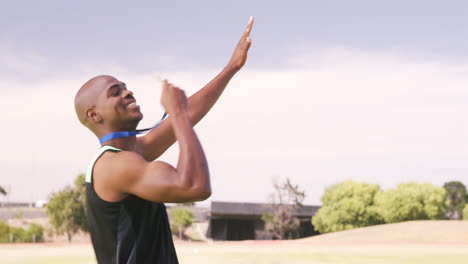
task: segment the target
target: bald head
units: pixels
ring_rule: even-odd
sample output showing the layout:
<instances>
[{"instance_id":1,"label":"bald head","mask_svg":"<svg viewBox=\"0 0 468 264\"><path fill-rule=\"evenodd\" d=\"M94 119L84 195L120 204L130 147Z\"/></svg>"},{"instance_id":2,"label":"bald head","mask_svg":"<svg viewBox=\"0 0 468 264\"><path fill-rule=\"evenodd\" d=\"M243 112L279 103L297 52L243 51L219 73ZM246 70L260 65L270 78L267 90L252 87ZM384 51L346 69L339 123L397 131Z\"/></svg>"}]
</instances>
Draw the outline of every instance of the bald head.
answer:
<instances>
[{"instance_id":1,"label":"bald head","mask_svg":"<svg viewBox=\"0 0 468 264\"><path fill-rule=\"evenodd\" d=\"M105 134L117 131L128 131L135 130L139 122L143 117L140 108L137 104L132 92L128 90L124 83L111 76L105 75L101 75L93 78L88 81L80 88L75 97L75 109L80 122L92 131L96 136L100 137Z\"/></svg>"},{"instance_id":2,"label":"bald head","mask_svg":"<svg viewBox=\"0 0 468 264\"><path fill-rule=\"evenodd\" d=\"M113 81L117 81L117 79L111 76L105 75L100 75L90 79L80 88L75 97L75 110L77 114L78 118L82 124L91 129L89 125L89 119L87 116L87 111L92 108L96 107L99 95L106 89L106 83Z\"/></svg>"}]
</instances>

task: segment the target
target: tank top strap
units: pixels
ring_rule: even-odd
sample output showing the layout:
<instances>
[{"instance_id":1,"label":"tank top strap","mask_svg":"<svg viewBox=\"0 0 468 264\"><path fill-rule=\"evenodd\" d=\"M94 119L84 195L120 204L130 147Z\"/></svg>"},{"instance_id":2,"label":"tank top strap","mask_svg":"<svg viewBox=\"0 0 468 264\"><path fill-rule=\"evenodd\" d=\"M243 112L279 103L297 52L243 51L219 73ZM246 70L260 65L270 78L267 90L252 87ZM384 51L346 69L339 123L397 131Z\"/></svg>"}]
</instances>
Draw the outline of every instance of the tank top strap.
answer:
<instances>
[{"instance_id":1,"label":"tank top strap","mask_svg":"<svg viewBox=\"0 0 468 264\"><path fill-rule=\"evenodd\" d=\"M95 155L89 165L86 172L85 182L90 183L91 183L92 179L92 174L94 166L98 159L107 151L117 152L121 152L123 150L110 146L102 146L99 150Z\"/></svg>"}]
</instances>

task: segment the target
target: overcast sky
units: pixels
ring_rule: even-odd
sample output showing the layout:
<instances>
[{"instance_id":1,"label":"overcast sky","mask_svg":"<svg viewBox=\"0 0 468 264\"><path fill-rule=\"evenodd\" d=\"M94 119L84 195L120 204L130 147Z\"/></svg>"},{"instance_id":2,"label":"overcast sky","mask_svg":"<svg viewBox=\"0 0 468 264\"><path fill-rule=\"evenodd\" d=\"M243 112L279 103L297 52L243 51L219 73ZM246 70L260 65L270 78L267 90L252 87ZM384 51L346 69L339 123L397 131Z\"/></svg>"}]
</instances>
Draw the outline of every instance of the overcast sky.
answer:
<instances>
[{"instance_id":1,"label":"overcast sky","mask_svg":"<svg viewBox=\"0 0 468 264\"><path fill-rule=\"evenodd\" d=\"M307 204L319 204L325 186L349 179L378 183L384 190L404 181L430 182L440 186L447 181L458 180L468 184L468 123L465 115L468 111L468 4L463 1L297 1L139 1L2 1L0 13L0 86L2 97L0 127L2 142L0 184L11 189L9 201L26 201L44 199L52 192L72 183L78 173L84 172L90 159L99 147L98 140L78 122L73 105L74 94L82 84L95 75L110 74L125 82L133 92L145 116L139 127L152 126L164 112L159 102L161 88L151 73L158 72L191 94L201 88L225 66L250 16L256 19L251 37L253 41L247 64L232 81L215 107L196 128L207 155L212 176L213 194L210 200L249 202L268 202L272 177L288 177L305 190ZM176 165L178 150L176 145L160 159Z\"/></svg>"}]
</instances>

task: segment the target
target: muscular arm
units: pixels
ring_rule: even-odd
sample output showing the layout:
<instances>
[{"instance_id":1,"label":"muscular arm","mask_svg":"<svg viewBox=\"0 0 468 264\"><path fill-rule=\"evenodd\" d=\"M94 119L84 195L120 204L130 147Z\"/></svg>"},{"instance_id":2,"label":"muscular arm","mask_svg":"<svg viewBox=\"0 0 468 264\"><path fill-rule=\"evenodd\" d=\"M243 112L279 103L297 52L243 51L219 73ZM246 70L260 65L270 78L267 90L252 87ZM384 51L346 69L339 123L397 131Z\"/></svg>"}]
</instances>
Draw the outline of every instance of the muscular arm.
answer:
<instances>
[{"instance_id":1,"label":"muscular arm","mask_svg":"<svg viewBox=\"0 0 468 264\"><path fill-rule=\"evenodd\" d=\"M227 85L234 75L242 68L246 61L248 51L251 43L250 36L250 32L253 25L253 19L251 18L244 33L236 47L229 63L217 76L195 94L191 96L188 100L189 115L192 125L196 125L210 110L219 98ZM138 138L139 149L143 157L148 161L154 160L167 150L176 140L173 128L173 118L169 116L158 128L153 130L143 137Z\"/></svg>"},{"instance_id":2,"label":"muscular arm","mask_svg":"<svg viewBox=\"0 0 468 264\"><path fill-rule=\"evenodd\" d=\"M211 189L207 161L200 143L193 129L186 106L185 96L182 91L166 83L166 93L172 93L167 89L173 89L173 93L172 97L181 97L180 101L172 104L179 107L172 107L172 111L168 111L171 115L174 134L179 143L180 152L177 167L175 168L168 164L163 162L148 162L136 153L130 152L114 153L113 162L115 165L112 169L113 173L109 173L109 175L116 175L113 189L121 193L132 193L144 199L157 202L184 202L204 200L211 195ZM167 109L171 107L164 107Z\"/></svg>"}]
</instances>

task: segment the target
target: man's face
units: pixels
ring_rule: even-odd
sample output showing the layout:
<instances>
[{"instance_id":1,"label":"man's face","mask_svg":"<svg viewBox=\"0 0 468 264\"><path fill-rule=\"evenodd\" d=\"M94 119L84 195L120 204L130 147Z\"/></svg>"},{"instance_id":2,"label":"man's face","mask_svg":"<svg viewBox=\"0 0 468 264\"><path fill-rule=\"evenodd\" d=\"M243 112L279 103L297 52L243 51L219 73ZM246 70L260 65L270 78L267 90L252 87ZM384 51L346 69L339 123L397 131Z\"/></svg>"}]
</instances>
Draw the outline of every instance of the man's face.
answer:
<instances>
[{"instance_id":1,"label":"man's face","mask_svg":"<svg viewBox=\"0 0 468 264\"><path fill-rule=\"evenodd\" d=\"M103 118L103 121L114 128L120 129L131 130L135 129L139 121L143 118L143 114L141 113L140 108L137 104L132 92L128 90L124 83L110 76L102 78L102 84L99 85L103 88L97 99L96 111L100 113Z\"/></svg>"}]
</instances>

